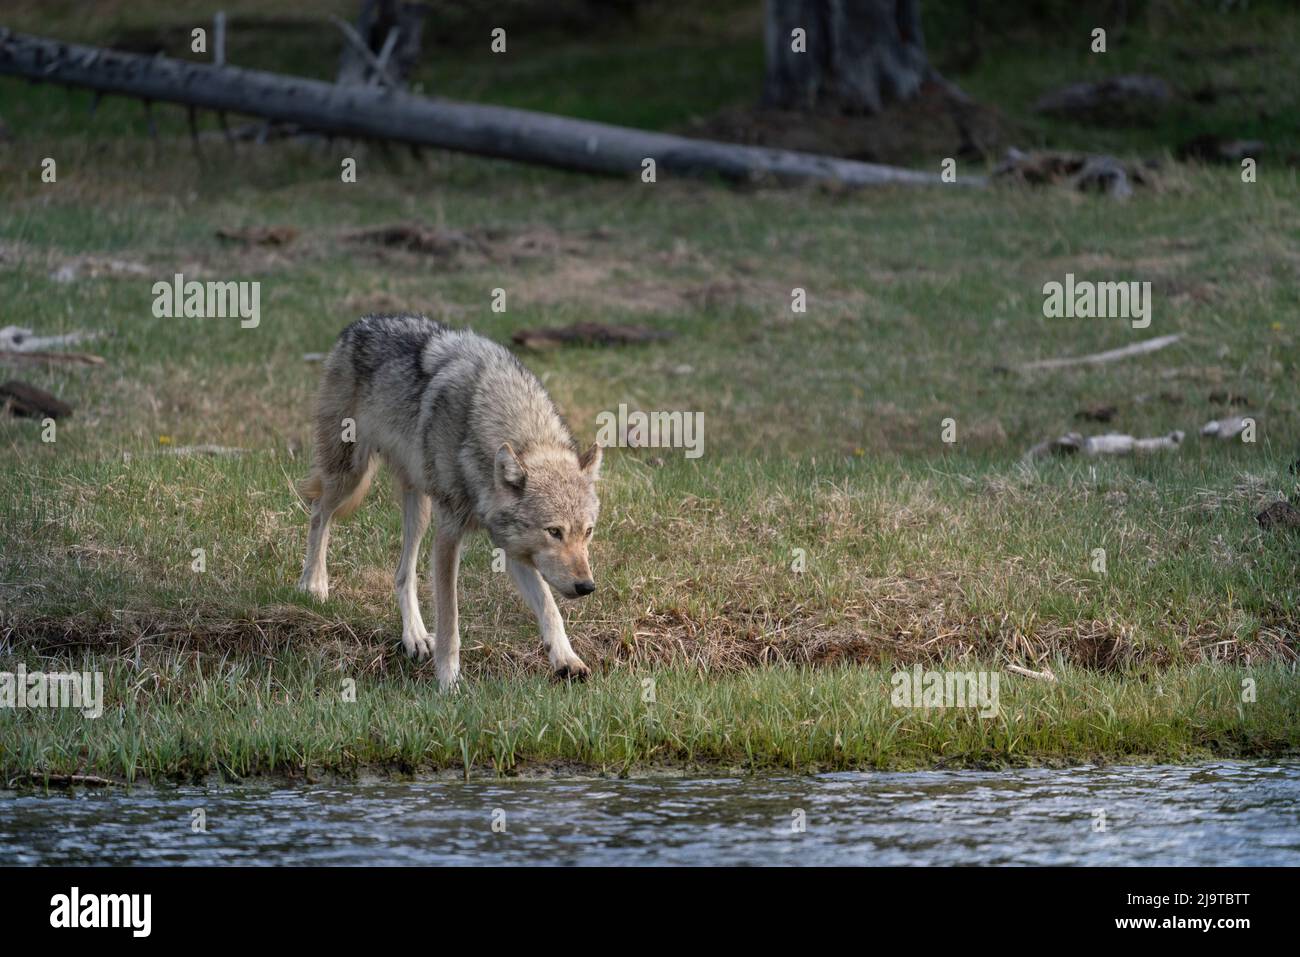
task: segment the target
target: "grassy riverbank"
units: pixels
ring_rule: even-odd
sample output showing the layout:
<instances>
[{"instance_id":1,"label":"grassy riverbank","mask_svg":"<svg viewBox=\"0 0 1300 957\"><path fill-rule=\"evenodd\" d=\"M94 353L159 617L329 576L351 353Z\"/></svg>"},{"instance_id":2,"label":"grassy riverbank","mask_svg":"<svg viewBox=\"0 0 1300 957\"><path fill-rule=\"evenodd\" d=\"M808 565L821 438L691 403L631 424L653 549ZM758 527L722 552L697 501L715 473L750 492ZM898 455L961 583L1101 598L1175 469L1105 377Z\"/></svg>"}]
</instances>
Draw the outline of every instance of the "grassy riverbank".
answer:
<instances>
[{"instance_id":1,"label":"grassy riverbank","mask_svg":"<svg viewBox=\"0 0 1300 957\"><path fill-rule=\"evenodd\" d=\"M1231 96L1200 113L1182 105L1147 126L1099 132L1106 149L1163 162L1156 183L1122 204L1061 190L734 190L706 182L622 183L437 153L421 161L352 143L226 144L215 132L193 156L182 111L156 108L161 139L151 144L137 106L108 100L87 124L88 96L0 80L0 113L14 138L0 149L0 325L109 334L76 347L103 355L106 365L4 368L75 406L48 443L33 420L0 419L0 669L103 670L106 715L0 710L0 772L93 773L116 779L566 764L610 770L658 763L804 769L1274 754L1296 749L1300 535L1257 525L1257 511L1299 491L1293 463L1300 451L1300 191L1293 168L1266 161L1251 185L1233 168L1178 165L1167 154L1195 117L1234 133ZM409 309L507 341L516 329L589 320L644 324L673 337L639 347L520 354L546 382L580 438L593 438L598 412L628 407L702 412L705 454L688 460L680 449L610 450L593 556L600 592L564 609L576 650L597 672L586 688L549 685L535 627L479 538L468 546L460 587L465 694L440 698L432 670L401 659L392 582L401 522L386 482L334 536L331 601L318 606L294 591L307 523L290 483L305 472L316 353L360 313ZM497 70L457 52L442 92L613 119L614 92L650 84L643 56L680 66L632 120L676 129L693 110L669 110L718 62L728 78L692 108L707 113L757 94L737 79L758 41L757 20L745 15L687 41L633 35L596 53L559 45L584 76L512 60ZM1148 38L1131 29L1113 68L1188 69L1182 50L1211 48L1215 84L1249 91L1300 32L1300 15L1269 7L1216 33L1166 22ZM1059 687L1003 674L1002 718L892 709L889 669L918 662L964 670L1053 667ZM1049 51L1036 64L989 55L962 83L1025 122L1030 142L1069 145L1070 131L1024 112L1043 87L1068 78ZM1041 286L1065 277L1152 282L1152 324L1043 318ZM180 271L188 279L261 281L261 323L154 317L151 285ZM1020 463L1028 446L1072 430L1189 435L1181 450L1141 458ZM1159 353L1105 365L1022 371L1025 362L1119 347L1172 332L1183 339ZM1275 121L1242 131L1297 149L1296 93L1280 90ZM68 38L104 42L145 22L185 27L185 6L123 25L69 24ZM1202 423L1234 412L1257 419L1255 443L1199 438ZM422 250L372 244L357 234L403 222L435 236ZM286 32L244 30L241 62L268 67ZM297 231L286 245L247 245L216 233L268 225ZM339 182L341 155L358 158L358 183ZM209 443L240 450L235 456L174 453ZM36 31L42 8L30 4L12 27ZM808 313L790 312L794 287L808 291ZM57 183L40 181L43 158L58 159ZM1244 676L1258 678L1257 701L1241 701ZM658 704L642 703L642 679L654 678ZM489 309L495 287L509 295L505 314ZM344 679L357 681L356 703L339 699Z\"/></svg>"},{"instance_id":2,"label":"grassy riverbank","mask_svg":"<svg viewBox=\"0 0 1300 957\"><path fill-rule=\"evenodd\" d=\"M453 697L436 695L432 683L410 675L374 676L340 667L326 655L308 650L300 661L271 663L246 658L201 666L181 654L142 670L120 662L90 662L106 670L106 714L92 721L73 711L30 712L0 724L0 774L33 787L43 783L30 773L96 775L115 781L180 781L272 775L307 781L372 772L401 775L450 770L476 775L526 772L541 767L617 774L645 767L797 772L928 767L994 767L1088 762L1186 761L1215 757L1273 756L1300 751L1300 689L1291 670L1267 666L1248 670L1218 666L1179 667L1156 674L1098 675L1065 667L1058 684L1001 674L997 715L985 718L970 710L896 708L891 702L891 670L842 666L817 669L773 667L720 676L675 667L606 674L580 686L555 686L540 678L485 679Z\"/></svg>"}]
</instances>

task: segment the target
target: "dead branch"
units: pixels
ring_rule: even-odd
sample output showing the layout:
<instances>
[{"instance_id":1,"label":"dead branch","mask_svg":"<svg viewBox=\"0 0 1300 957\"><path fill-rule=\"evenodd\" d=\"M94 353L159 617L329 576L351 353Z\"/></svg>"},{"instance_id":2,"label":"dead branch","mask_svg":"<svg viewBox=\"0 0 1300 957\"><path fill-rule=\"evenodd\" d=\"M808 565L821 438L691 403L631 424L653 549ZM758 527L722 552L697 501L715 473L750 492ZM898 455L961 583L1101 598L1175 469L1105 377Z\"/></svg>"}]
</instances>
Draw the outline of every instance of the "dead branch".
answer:
<instances>
[{"instance_id":1,"label":"dead branch","mask_svg":"<svg viewBox=\"0 0 1300 957\"><path fill-rule=\"evenodd\" d=\"M105 334L98 331L79 331L65 334L49 336L36 336L31 329L14 326L0 327L0 351L8 351L29 353L47 350L52 347L74 344L99 338Z\"/></svg>"},{"instance_id":2,"label":"dead branch","mask_svg":"<svg viewBox=\"0 0 1300 957\"><path fill-rule=\"evenodd\" d=\"M1091 365L1102 364L1157 351L1175 343L1182 338L1181 334L1170 334L1120 348L1083 356L1038 360L1020 365L1022 370L1056 369L1078 365Z\"/></svg>"},{"instance_id":3,"label":"dead branch","mask_svg":"<svg viewBox=\"0 0 1300 957\"><path fill-rule=\"evenodd\" d=\"M1058 456L1080 454L1089 457L1105 455L1124 455L1178 449L1185 438L1185 433L1179 429L1165 435L1147 438L1137 438L1128 434L1110 433L1087 437L1077 432L1070 432L1056 438L1041 442L1029 449L1024 458L1029 461L1054 455Z\"/></svg>"},{"instance_id":4,"label":"dead branch","mask_svg":"<svg viewBox=\"0 0 1300 957\"><path fill-rule=\"evenodd\" d=\"M39 351L33 351L21 352L9 350L0 350L0 362L15 364L58 363L97 366L104 365L107 361L102 357L94 354Z\"/></svg>"},{"instance_id":5,"label":"dead branch","mask_svg":"<svg viewBox=\"0 0 1300 957\"><path fill-rule=\"evenodd\" d=\"M1040 672L1016 665L1006 665L1005 670L1018 675L1051 683L1057 683L1057 678L1049 667Z\"/></svg>"}]
</instances>

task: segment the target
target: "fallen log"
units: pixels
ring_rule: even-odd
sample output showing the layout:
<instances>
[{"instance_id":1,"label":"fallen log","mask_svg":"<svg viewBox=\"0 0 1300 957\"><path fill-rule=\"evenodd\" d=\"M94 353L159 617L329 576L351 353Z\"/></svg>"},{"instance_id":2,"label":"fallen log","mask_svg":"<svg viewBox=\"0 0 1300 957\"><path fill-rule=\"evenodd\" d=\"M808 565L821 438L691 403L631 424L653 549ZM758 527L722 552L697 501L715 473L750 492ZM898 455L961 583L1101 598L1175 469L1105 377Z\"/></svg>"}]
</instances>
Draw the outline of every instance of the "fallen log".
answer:
<instances>
[{"instance_id":1,"label":"fallen log","mask_svg":"<svg viewBox=\"0 0 1300 957\"><path fill-rule=\"evenodd\" d=\"M31 384L15 380L10 380L0 385L0 408L17 417L61 419L72 414L73 408L52 394Z\"/></svg>"},{"instance_id":2,"label":"fallen log","mask_svg":"<svg viewBox=\"0 0 1300 957\"><path fill-rule=\"evenodd\" d=\"M700 140L518 109L429 98L383 86L340 85L269 72L137 54L31 36L0 28L0 73L137 98L287 122L330 135L400 142L573 170L612 175L641 174L645 160L654 159L656 174L714 176L737 181L822 181L848 186L894 184L941 185L940 175L805 153ZM981 177L961 177L961 185L986 185Z\"/></svg>"}]
</instances>

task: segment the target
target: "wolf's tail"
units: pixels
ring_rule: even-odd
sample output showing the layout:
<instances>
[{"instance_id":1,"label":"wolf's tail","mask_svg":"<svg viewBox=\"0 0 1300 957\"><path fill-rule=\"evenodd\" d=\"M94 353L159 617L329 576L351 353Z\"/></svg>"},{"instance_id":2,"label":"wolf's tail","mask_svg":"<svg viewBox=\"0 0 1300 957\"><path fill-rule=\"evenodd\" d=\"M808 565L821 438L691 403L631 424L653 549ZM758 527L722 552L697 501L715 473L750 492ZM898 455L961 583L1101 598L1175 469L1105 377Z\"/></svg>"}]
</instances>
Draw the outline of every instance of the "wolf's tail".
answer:
<instances>
[{"instance_id":1,"label":"wolf's tail","mask_svg":"<svg viewBox=\"0 0 1300 957\"><path fill-rule=\"evenodd\" d=\"M345 519L356 510L364 499L369 489L376 470L377 462L372 458L359 476L355 478L355 484L336 508L333 517L337 519Z\"/></svg>"},{"instance_id":2,"label":"wolf's tail","mask_svg":"<svg viewBox=\"0 0 1300 957\"><path fill-rule=\"evenodd\" d=\"M298 494L303 501L309 504L322 496L323 488L323 483L318 473L314 470L310 475L295 482L295 487Z\"/></svg>"},{"instance_id":3,"label":"wolf's tail","mask_svg":"<svg viewBox=\"0 0 1300 957\"><path fill-rule=\"evenodd\" d=\"M315 468L309 476L295 483L296 490L305 502L312 503L319 499L324 499L326 509L331 502L336 502L330 514L333 519L345 519L356 510L364 499L371 485L378 464L372 457L359 472L345 473L332 477L330 494L326 496L325 479Z\"/></svg>"}]
</instances>

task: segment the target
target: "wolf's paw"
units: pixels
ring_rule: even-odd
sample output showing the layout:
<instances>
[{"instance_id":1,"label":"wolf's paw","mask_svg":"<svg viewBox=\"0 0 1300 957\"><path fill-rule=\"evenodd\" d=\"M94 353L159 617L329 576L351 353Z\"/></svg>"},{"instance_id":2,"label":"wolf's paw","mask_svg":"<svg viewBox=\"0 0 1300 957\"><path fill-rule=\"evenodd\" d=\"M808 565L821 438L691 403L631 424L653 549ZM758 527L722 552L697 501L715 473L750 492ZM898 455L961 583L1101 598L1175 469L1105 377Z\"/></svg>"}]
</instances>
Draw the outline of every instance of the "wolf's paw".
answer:
<instances>
[{"instance_id":1,"label":"wolf's paw","mask_svg":"<svg viewBox=\"0 0 1300 957\"><path fill-rule=\"evenodd\" d=\"M434 649L434 642L423 630L404 630L401 641L403 648L409 657L418 661L422 661L432 656Z\"/></svg>"},{"instance_id":2,"label":"wolf's paw","mask_svg":"<svg viewBox=\"0 0 1300 957\"><path fill-rule=\"evenodd\" d=\"M319 580L315 581L305 578L299 580L296 587L300 591L309 594L317 600L323 602L327 600L329 595L329 589L327 580Z\"/></svg>"},{"instance_id":3,"label":"wolf's paw","mask_svg":"<svg viewBox=\"0 0 1300 957\"><path fill-rule=\"evenodd\" d=\"M579 682L584 681L590 676L590 669L579 659L575 657L559 665L553 672L552 678L556 681L574 681Z\"/></svg>"},{"instance_id":4,"label":"wolf's paw","mask_svg":"<svg viewBox=\"0 0 1300 957\"><path fill-rule=\"evenodd\" d=\"M437 674L440 690L445 693L454 692L459 686L459 675L460 671L458 663L445 665L440 664L437 669Z\"/></svg>"}]
</instances>

